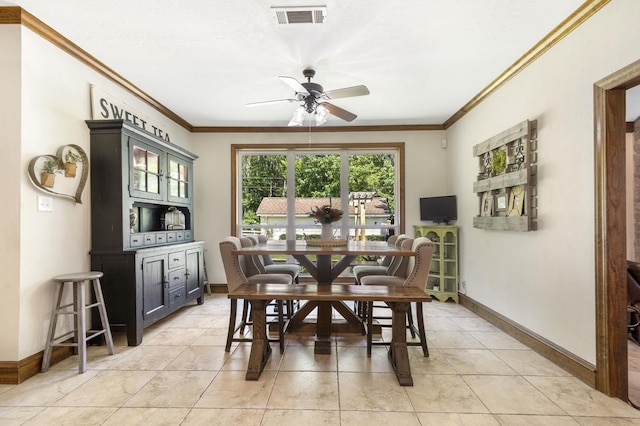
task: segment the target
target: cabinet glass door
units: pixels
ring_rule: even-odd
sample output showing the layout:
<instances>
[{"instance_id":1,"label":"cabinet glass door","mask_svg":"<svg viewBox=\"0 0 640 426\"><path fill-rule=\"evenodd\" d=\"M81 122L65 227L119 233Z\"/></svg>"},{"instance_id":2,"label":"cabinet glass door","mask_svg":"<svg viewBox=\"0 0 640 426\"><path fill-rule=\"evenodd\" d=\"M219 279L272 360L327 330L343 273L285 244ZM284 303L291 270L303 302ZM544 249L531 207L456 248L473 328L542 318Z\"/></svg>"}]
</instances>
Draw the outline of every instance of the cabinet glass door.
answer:
<instances>
[{"instance_id":1,"label":"cabinet glass door","mask_svg":"<svg viewBox=\"0 0 640 426\"><path fill-rule=\"evenodd\" d=\"M161 183L163 170L162 165L162 152L146 145L132 140L130 154L131 164L130 189L131 195L138 197L159 200L163 198L163 191Z\"/></svg>"},{"instance_id":2,"label":"cabinet glass door","mask_svg":"<svg viewBox=\"0 0 640 426\"><path fill-rule=\"evenodd\" d=\"M189 201L190 193L190 169L188 164L175 157L169 156L168 192L168 197L169 201L185 203Z\"/></svg>"}]
</instances>

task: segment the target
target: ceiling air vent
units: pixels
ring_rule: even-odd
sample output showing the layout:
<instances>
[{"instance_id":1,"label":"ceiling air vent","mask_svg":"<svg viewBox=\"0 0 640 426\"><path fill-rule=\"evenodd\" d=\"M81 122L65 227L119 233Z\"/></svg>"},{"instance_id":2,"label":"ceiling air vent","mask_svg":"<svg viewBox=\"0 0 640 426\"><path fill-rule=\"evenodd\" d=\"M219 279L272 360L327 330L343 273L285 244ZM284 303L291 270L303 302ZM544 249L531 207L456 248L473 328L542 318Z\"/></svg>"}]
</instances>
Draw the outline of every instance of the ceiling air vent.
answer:
<instances>
[{"instance_id":1,"label":"ceiling air vent","mask_svg":"<svg viewBox=\"0 0 640 426\"><path fill-rule=\"evenodd\" d=\"M323 23L326 16L327 6L310 6L288 7L282 6L284 7L272 7L271 9L277 21L278 25L301 24L309 23L318 24Z\"/></svg>"}]
</instances>

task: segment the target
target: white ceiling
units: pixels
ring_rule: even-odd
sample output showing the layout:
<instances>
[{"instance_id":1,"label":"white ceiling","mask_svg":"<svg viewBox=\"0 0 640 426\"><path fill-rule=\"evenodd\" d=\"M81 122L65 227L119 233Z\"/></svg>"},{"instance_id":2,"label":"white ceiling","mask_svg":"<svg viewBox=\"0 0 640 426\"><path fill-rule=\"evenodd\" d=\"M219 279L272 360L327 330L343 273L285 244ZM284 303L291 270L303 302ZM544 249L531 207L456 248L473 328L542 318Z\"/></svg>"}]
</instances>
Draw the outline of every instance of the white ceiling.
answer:
<instances>
[{"instance_id":1,"label":"white ceiling","mask_svg":"<svg viewBox=\"0 0 640 426\"><path fill-rule=\"evenodd\" d=\"M582 4L583 0L353 0L349 1L327 0L242 0L55 0L0 0L0 5L18 5L63 35L194 126L286 126L296 105L290 103L247 108L245 103L293 97L294 92L277 77L284 74L303 82L302 70L312 66L316 71L315 81L329 90L363 84L369 88L371 95L331 101L336 105L359 115L352 125L442 124ZM271 6L294 6L327 5L326 23L277 26ZM333 116L326 125L349 125Z\"/></svg>"}]
</instances>

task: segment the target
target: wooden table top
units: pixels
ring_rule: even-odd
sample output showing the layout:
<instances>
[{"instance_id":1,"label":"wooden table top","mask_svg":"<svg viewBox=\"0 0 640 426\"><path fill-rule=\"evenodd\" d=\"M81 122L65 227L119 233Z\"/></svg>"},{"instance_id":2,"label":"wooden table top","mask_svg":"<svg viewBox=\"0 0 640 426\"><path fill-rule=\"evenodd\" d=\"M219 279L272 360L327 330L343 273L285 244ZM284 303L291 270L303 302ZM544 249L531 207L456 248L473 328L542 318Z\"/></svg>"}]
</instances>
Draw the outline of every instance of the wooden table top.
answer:
<instances>
[{"instance_id":1,"label":"wooden table top","mask_svg":"<svg viewBox=\"0 0 640 426\"><path fill-rule=\"evenodd\" d=\"M399 248L384 241L347 241L347 244L343 246L334 246L328 247L307 245L305 240L278 240L239 249L233 251L234 254L249 255L277 254L298 255L349 255L356 256L360 255L381 256L410 256L415 254L412 250Z\"/></svg>"}]
</instances>

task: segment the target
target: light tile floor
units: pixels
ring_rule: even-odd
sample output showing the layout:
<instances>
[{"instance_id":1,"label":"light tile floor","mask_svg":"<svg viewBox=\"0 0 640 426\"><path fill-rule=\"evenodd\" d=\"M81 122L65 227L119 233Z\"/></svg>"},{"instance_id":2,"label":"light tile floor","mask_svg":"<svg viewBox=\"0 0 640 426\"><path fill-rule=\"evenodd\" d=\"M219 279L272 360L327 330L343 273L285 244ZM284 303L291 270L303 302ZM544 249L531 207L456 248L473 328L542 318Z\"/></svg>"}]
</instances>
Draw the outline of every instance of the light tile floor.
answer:
<instances>
[{"instance_id":1,"label":"light tile floor","mask_svg":"<svg viewBox=\"0 0 640 426\"><path fill-rule=\"evenodd\" d=\"M124 334L116 334L116 355L109 356L105 347L90 347L87 373L78 375L76 357L69 358L19 385L0 385L0 425L228 425L470 425L640 425L640 412L623 402L599 393L459 305L435 302L426 305L425 314L431 357L423 358L420 348L410 347L414 387L400 387L389 364L385 347L374 347L372 357L367 359L363 335L337 335L331 355L314 355L311 335L289 335L285 352L281 357L275 343L273 355L259 381L244 381L250 344L235 344L229 354L224 352L229 302L224 295L210 295L203 306L188 306L145 331L143 345L128 348Z\"/></svg>"}]
</instances>

